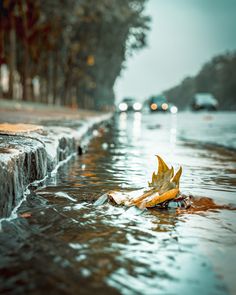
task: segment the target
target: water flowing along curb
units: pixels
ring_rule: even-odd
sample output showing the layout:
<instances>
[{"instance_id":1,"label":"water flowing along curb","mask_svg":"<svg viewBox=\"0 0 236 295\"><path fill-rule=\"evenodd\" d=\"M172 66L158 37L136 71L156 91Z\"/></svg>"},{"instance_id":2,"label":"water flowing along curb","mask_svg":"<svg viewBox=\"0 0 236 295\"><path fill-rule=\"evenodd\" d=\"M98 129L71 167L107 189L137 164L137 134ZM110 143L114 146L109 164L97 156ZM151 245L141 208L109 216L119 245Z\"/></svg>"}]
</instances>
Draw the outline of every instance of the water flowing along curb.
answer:
<instances>
[{"instance_id":1,"label":"water flowing along curb","mask_svg":"<svg viewBox=\"0 0 236 295\"><path fill-rule=\"evenodd\" d=\"M66 161L73 155L78 154L78 149L83 143L91 130L111 118L111 114L104 114L85 120L81 120L72 127L46 126L36 126L30 125L28 131L26 126L20 126L14 130L7 126L0 127L0 218L7 218L15 214L17 208L24 198L27 188L31 183L41 181L51 173L55 173L58 167Z\"/></svg>"}]
</instances>

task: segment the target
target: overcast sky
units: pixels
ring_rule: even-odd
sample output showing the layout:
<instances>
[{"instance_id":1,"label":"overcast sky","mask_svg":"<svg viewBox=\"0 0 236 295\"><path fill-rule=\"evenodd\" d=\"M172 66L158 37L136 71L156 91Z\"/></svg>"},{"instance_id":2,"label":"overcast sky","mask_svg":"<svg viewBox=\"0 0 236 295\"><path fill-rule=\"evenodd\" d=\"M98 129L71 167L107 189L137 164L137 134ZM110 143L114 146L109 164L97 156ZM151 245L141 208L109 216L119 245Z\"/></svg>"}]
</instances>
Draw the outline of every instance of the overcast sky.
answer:
<instances>
[{"instance_id":1,"label":"overcast sky","mask_svg":"<svg viewBox=\"0 0 236 295\"><path fill-rule=\"evenodd\" d=\"M141 100L153 94L157 94L179 83L188 75L195 75L200 69L204 63L208 61L215 55L226 52L228 50L236 50L236 0L149 0L146 9L146 13L152 17L151 30L148 36L148 47L131 57L126 64L126 68L118 79L115 87L115 91L118 102L125 96L133 96Z\"/></svg>"}]
</instances>

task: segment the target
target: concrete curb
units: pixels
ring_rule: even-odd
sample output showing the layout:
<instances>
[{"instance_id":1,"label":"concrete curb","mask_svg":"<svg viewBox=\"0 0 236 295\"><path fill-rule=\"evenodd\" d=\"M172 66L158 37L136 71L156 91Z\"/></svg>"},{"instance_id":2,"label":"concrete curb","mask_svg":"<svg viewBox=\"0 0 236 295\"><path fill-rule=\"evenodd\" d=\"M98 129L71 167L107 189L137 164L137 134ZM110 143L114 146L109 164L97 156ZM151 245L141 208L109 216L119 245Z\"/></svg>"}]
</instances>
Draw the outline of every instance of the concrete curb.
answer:
<instances>
[{"instance_id":1,"label":"concrete curb","mask_svg":"<svg viewBox=\"0 0 236 295\"><path fill-rule=\"evenodd\" d=\"M0 134L0 214L0 218L9 217L12 211L23 199L25 190L32 182L41 180L54 171L58 165L72 155L78 153L78 148L82 145L86 137L91 130L111 118L112 114L101 114L103 115L94 116L84 120L70 121L70 123L61 125L67 125L67 127L58 127L58 122L50 122L48 127L44 125L43 129L27 133L5 134Z\"/></svg>"}]
</instances>

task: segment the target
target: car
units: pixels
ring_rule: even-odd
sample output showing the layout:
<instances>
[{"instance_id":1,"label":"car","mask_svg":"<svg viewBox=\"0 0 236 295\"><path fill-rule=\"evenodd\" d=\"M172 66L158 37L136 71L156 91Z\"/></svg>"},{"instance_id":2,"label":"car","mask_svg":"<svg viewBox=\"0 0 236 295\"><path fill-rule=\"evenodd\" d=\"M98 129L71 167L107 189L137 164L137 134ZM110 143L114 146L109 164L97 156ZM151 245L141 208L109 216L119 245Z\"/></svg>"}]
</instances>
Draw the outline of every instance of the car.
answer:
<instances>
[{"instance_id":1,"label":"car","mask_svg":"<svg viewBox=\"0 0 236 295\"><path fill-rule=\"evenodd\" d=\"M218 109L218 102L216 98L210 93L196 93L193 97L191 105L193 111L198 111L202 110L215 111Z\"/></svg>"},{"instance_id":2,"label":"car","mask_svg":"<svg viewBox=\"0 0 236 295\"><path fill-rule=\"evenodd\" d=\"M135 98L128 97L126 98L125 98L119 103L118 108L120 112L134 111L137 112L142 110L142 103L138 102Z\"/></svg>"},{"instance_id":3,"label":"car","mask_svg":"<svg viewBox=\"0 0 236 295\"><path fill-rule=\"evenodd\" d=\"M148 103L149 109L151 112L165 112L169 111L169 104L165 96L163 95L158 95L156 96L152 96L148 99Z\"/></svg>"}]
</instances>

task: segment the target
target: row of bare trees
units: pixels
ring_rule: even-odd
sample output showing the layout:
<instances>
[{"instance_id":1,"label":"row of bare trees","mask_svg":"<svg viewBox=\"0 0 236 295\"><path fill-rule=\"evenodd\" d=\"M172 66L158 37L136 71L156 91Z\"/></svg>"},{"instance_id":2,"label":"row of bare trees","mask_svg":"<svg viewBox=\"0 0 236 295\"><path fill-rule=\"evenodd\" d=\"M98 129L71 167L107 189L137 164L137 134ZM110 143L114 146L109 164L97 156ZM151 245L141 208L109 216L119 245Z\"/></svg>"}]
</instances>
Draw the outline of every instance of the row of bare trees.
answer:
<instances>
[{"instance_id":1,"label":"row of bare trees","mask_svg":"<svg viewBox=\"0 0 236 295\"><path fill-rule=\"evenodd\" d=\"M6 98L47 103L78 106L82 108L101 109L112 105L114 101L113 85L122 68L125 60L130 53L146 45L146 34L148 30L149 18L143 15L144 8L146 0L52 0L48 1L36 0L1 0L0 5L0 95Z\"/></svg>"}]
</instances>

